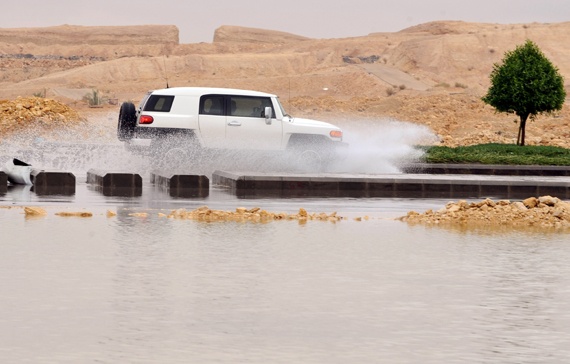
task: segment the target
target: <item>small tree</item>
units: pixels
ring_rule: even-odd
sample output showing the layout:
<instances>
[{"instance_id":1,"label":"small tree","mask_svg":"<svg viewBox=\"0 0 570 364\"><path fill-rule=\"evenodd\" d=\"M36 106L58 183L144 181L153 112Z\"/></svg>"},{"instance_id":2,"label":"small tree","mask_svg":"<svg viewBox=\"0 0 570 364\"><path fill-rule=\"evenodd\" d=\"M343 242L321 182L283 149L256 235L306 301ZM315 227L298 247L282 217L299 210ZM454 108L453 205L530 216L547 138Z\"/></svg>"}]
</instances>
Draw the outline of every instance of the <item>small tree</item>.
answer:
<instances>
[{"instance_id":1,"label":"small tree","mask_svg":"<svg viewBox=\"0 0 570 364\"><path fill-rule=\"evenodd\" d=\"M528 118L534 120L537 114L548 113L561 109L566 96L563 77L559 73L557 68L545 57L536 44L528 39L525 44L517 47L514 51L507 52L503 60L503 64L494 64L493 70L490 76L491 86L482 100L493 107L499 112L514 113L520 118L519 130L517 140L517 145L525 146L525 129Z\"/></svg>"}]
</instances>

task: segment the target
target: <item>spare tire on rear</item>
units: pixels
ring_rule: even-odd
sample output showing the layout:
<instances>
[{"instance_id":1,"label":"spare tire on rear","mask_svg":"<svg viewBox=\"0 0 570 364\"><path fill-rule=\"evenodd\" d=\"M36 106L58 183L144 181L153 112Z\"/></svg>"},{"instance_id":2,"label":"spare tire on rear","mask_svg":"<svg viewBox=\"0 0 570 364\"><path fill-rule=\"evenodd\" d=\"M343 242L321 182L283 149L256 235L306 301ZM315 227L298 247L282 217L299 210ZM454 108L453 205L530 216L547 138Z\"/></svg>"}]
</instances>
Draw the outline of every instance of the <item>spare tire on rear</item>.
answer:
<instances>
[{"instance_id":1,"label":"spare tire on rear","mask_svg":"<svg viewBox=\"0 0 570 364\"><path fill-rule=\"evenodd\" d=\"M136 109L134 104L130 102L124 102L121 106L118 121L117 134L119 141L126 141L132 139L134 135L134 131L136 123Z\"/></svg>"}]
</instances>

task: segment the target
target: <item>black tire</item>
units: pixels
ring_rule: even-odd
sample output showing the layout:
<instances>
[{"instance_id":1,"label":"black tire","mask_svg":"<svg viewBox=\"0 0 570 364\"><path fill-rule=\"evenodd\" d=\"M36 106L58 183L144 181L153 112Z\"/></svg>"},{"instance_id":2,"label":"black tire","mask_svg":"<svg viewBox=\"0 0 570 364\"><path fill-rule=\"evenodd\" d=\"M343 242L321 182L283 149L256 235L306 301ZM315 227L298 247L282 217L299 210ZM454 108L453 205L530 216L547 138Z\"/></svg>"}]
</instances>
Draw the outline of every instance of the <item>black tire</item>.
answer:
<instances>
[{"instance_id":1,"label":"black tire","mask_svg":"<svg viewBox=\"0 0 570 364\"><path fill-rule=\"evenodd\" d=\"M325 168L325 162L320 152L312 149L301 149L296 151L295 160L296 164L295 167L299 170L305 172L322 172Z\"/></svg>"},{"instance_id":2,"label":"black tire","mask_svg":"<svg viewBox=\"0 0 570 364\"><path fill-rule=\"evenodd\" d=\"M117 134L119 141L127 141L133 138L136 121L136 109L134 104L130 102L124 102L121 106L118 121Z\"/></svg>"},{"instance_id":3,"label":"black tire","mask_svg":"<svg viewBox=\"0 0 570 364\"><path fill-rule=\"evenodd\" d=\"M334 159L333 147L332 143L326 140L321 135L292 135L287 148L294 164L294 168L299 170L321 172L325 170Z\"/></svg>"}]
</instances>

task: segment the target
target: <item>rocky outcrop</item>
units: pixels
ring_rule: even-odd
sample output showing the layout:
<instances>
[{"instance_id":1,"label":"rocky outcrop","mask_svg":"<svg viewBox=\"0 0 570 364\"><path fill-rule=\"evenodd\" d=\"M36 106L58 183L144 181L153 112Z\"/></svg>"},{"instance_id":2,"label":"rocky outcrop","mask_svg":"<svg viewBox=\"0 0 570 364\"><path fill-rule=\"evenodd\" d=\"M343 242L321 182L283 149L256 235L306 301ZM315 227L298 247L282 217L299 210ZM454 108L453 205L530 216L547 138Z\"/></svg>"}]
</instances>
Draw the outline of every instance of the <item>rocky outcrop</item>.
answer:
<instances>
[{"instance_id":1,"label":"rocky outcrop","mask_svg":"<svg viewBox=\"0 0 570 364\"><path fill-rule=\"evenodd\" d=\"M118 45L122 44L131 45L135 44L146 45L156 44L160 45L165 44L179 44L179 32L177 27L172 25L151 25L129 26L85 26L63 25L61 26L38 28L0 28L0 43L20 44L53 45L80 46L88 44L91 45Z\"/></svg>"},{"instance_id":2,"label":"rocky outcrop","mask_svg":"<svg viewBox=\"0 0 570 364\"><path fill-rule=\"evenodd\" d=\"M570 229L570 203L551 196L544 196L540 197L531 197L521 201L512 202L507 200L494 201L490 199L470 203L464 200L449 203L438 211L429 210L423 213L410 211L406 216L399 218L403 221L414 224L439 225L474 225L520 227L535 227L553 229Z\"/></svg>"},{"instance_id":3,"label":"rocky outcrop","mask_svg":"<svg viewBox=\"0 0 570 364\"><path fill-rule=\"evenodd\" d=\"M233 26L222 26L215 30L214 37L214 43L221 42L259 43L264 43L276 45L307 40L310 38L308 38L284 32L252 28Z\"/></svg>"},{"instance_id":4,"label":"rocky outcrop","mask_svg":"<svg viewBox=\"0 0 570 364\"><path fill-rule=\"evenodd\" d=\"M179 32L176 26L151 25L131 26L78 26L65 25L56 27L36 28L0 28L0 82L17 82L41 77L49 73L53 73L70 68L78 68L95 63L119 58L132 57L151 57L171 54L173 49L179 45Z\"/></svg>"}]
</instances>

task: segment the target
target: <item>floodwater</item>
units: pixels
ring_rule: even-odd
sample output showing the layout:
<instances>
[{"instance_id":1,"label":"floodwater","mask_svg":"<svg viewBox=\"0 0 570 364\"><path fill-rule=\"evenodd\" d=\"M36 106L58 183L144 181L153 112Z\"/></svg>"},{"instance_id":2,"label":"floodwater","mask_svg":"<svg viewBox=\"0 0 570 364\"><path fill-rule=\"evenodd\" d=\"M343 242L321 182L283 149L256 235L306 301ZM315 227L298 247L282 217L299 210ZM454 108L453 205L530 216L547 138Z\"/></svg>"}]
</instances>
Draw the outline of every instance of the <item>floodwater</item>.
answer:
<instances>
[{"instance_id":1,"label":"floodwater","mask_svg":"<svg viewBox=\"0 0 570 364\"><path fill-rule=\"evenodd\" d=\"M21 187L11 187L0 199L0 215L0 356L3 362L22 363L428 363L562 363L570 361L570 241L566 233L525 231L452 229L412 226L394 219L410 210L438 209L446 200L370 199L272 199L241 200L215 188L206 199L177 199L154 187L145 187L141 198L104 197L80 181L75 196L39 197ZM276 221L268 223L202 222L161 218L158 213L180 208L192 209L202 205L224 210L257 206L272 211L296 212L301 206L311 212L337 212L348 219L336 223L316 221ZM48 211L47 217L25 218L21 206L41 206ZM86 211L94 213L92 218L60 217L54 213ZM116 217L106 217L107 210L118 213ZM131 214L146 211L147 217Z\"/></svg>"},{"instance_id":2,"label":"floodwater","mask_svg":"<svg viewBox=\"0 0 570 364\"><path fill-rule=\"evenodd\" d=\"M239 199L220 189L213 188L207 198L178 199L147 183L149 166L135 156L126 157L117 145L88 144L76 146L41 142L32 151L52 149L42 155L27 154L26 162L73 171L79 179L75 194L70 196L38 196L27 187L15 186L0 194L0 315L0 359L7 363L454 363L568 363L570 359L570 241L568 233L554 232L412 226L394 219L412 210L440 209L447 200L322 198L262 199ZM336 167L348 172L393 173L396 161L411 158L414 129L398 123L382 130L367 130L346 164ZM169 219L158 215L179 208L193 209L203 205L222 210L258 206L269 211L294 213L301 207L311 212L337 213L348 218L337 223L316 221L276 221L267 223L205 222ZM140 170L145 177L142 197L106 197L84 183L87 168L125 168ZM10 140L1 145L3 154L16 156L24 141ZM48 212L47 216L32 218L24 216L23 206L40 206ZM94 216L86 218L56 216L57 212L91 212ZM118 213L107 218L107 211Z\"/></svg>"}]
</instances>

